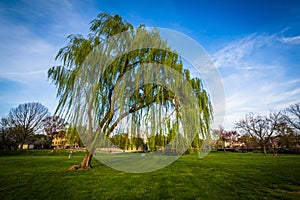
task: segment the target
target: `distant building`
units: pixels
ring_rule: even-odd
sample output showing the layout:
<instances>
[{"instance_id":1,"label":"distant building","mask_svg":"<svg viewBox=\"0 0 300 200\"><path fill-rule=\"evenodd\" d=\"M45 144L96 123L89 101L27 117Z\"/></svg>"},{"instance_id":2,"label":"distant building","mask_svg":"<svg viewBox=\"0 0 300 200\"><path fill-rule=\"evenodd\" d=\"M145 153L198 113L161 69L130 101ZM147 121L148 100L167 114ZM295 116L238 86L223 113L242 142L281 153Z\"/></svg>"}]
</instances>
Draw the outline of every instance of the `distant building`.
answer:
<instances>
[{"instance_id":1,"label":"distant building","mask_svg":"<svg viewBox=\"0 0 300 200\"><path fill-rule=\"evenodd\" d=\"M64 134L55 134L53 135L52 144L52 148L57 149L62 149L75 148L79 148L79 144L75 142L72 146L66 137L67 136L63 133Z\"/></svg>"},{"instance_id":2,"label":"distant building","mask_svg":"<svg viewBox=\"0 0 300 200\"><path fill-rule=\"evenodd\" d=\"M24 143L22 149L25 150L31 150L35 148L35 147L34 143ZM21 149L21 144L19 144L18 147L18 149Z\"/></svg>"}]
</instances>

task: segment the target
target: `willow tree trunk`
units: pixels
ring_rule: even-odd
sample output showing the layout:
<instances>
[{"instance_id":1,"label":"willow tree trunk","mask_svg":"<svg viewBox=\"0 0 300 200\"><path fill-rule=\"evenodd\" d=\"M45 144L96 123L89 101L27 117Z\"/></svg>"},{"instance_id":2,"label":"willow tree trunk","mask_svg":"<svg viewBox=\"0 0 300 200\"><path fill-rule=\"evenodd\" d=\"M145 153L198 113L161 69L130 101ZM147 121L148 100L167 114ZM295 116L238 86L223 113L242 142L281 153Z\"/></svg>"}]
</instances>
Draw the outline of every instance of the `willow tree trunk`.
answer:
<instances>
[{"instance_id":1,"label":"willow tree trunk","mask_svg":"<svg viewBox=\"0 0 300 200\"><path fill-rule=\"evenodd\" d=\"M75 165L70 167L69 170L78 170L82 169L87 170L85 169L90 169L93 167L91 166L92 154L88 151L86 150L85 154L83 159L79 165Z\"/></svg>"},{"instance_id":2,"label":"willow tree trunk","mask_svg":"<svg viewBox=\"0 0 300 200\"><path fill-rule=\"evenodd\" d=\"M92 168L91 163L92 158L92 154L87 150L86 151L83 159L79 165L75 165L69 168L69 170L73 170L84 169L84 170ZM93 104L91 103L89 104L88 113L88 130L93 130L92 122L93 122L92 112L93 110Z\"/></svg>"}]
</instances>

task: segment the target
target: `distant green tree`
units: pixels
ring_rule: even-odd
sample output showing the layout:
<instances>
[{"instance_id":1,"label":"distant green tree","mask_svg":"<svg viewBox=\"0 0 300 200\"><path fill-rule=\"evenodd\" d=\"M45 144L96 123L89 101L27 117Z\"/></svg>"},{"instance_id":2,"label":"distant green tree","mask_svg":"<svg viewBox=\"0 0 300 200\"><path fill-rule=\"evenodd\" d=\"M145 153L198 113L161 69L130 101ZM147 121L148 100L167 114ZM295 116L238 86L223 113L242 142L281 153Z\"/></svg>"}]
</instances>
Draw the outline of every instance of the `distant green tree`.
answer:
<instances>
[{"instance_id":1,"label":"distant green tree","mask_svg":"<svg viewBox=\"0 0 300 200\"><path fill-rule=\"evenodd\" d=\"M83 147L84 145L81 139L79 134L78 129L77 127L69 126L69 127L64 130L66 130L65 137L70 144L70 146L71 148L74 144L78 144L79 147Z\"/></svg>"},{"instance_id":2,"label":"distant green tree","mask_svg":"<svg viewBox=\"0 0 300 200\"><path fill-rule=\"evenodd\" d=\"M112 143L119 148L123 149L124 150L128 150L130 148L131 144L131 142L128 136L128 134L116 134L118 135L114 135L111 139Z\"/></svg>"},{"instance_id":3,"label":"distant green tree","mask_svg":"<svg viewBox=\"0 0 300 200\"><path fill-rule=\"evenodd\" d=\"M135 149L135 150L139 150L139 149L143 150L146 144L144 144L144 140L142 138L136 137L134 136L132 139L132 149L136 148Z\"/></svg>"}]
</instances>

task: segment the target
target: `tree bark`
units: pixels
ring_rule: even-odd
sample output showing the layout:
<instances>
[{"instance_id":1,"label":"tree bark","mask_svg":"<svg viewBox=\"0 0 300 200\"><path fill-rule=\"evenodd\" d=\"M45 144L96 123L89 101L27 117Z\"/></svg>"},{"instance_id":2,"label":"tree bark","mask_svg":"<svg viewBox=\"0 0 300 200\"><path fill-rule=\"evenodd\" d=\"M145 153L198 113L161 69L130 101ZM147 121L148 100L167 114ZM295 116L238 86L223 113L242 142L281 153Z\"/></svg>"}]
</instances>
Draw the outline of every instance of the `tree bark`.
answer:
<instances>
[{"instance_id":1,"label":"tree bark","mask_svg":"<svg viewBox=\"0 0 300 200\"><path fill-rule=\"evenodd\" d=\"M267 153L265 144L263 144L261 145L263 152L263 154L266 155Z\"/></svg>"},{"instance_id":2,"label":"tree bark","mask_svg":"<svg viewBox=\"0 0 300 200\"><path fill-rule=\"evenodd\" d=\"M92 154L88 151L86 150L85 154L83 159L79 165L75 165L70 167L69 170L87 170L92 168L91 163L92 158Z\"/></svg>"},{"instance_id":3,"label":"tree bark","mask_svg":"<svg viewBox=\"0 0 300 200\"><path fill-rule=\"evenodd\" d=\"M223 153L224 152L226 152L225 143L226 142L222 140Z\"/></svg>"},{"instance_id":4,"label":"tree bark","mask_svg":"<svg viewBox=\"0 0 300 200\"><path fill-rule=\"evenodd\" d=\"M20 149L23 150L23 148L25 141L22 141L20 145Z\"/></svg>"}]
</instances>

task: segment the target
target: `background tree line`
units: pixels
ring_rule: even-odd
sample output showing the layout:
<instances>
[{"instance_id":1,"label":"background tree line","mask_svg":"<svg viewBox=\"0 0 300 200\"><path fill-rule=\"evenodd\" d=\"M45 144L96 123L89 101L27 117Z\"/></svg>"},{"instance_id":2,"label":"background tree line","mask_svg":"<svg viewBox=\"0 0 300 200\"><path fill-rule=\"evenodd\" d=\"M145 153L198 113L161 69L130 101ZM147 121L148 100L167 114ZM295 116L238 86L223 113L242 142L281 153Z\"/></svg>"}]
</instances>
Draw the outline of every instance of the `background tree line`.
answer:
<instances>
[{"instance_id":1,"label":"background tree line","mask_svg":"<svg viewBox=\"0 0 300 200\"><path fill-rule=\"evenodd\" d=\"M6 117L2 117L0 121L0 149L14 149L18 148L23 149L23 145L26 143L34 144L35 148L52 148L52 141L54 136L62 137L69 141L70 144L77 143L81 144L79 136L76 133L76 129L68 124L64 119L57 116L51 116L49 113L47 108L40 103L33 102L21 104L15 108L11 109Z\"/></svg>"},{"instance_id":2,"label":"background tree line","mask_svg":"<svg viewBox=\"0 0 300 200\"><path fill-rule=\"evenodd\" d=\"M268 150L283 149L292 152L300 152L299 134L300 130L300 103L292 105L285 109L278 112L271 112L266 116L257 114L249 113L242 119L235 123L235 128L241 131L240 135L236 130L228 131L221 127L217 130L214 130L214 134L218 136L215 146L215 148L220 148L226 150L226 148L251 149L260 148L265 155ZM58 135L69 140L71 144L75 142L80 143L80 139L76 132L76 128L69 126L67 122L58 116L50 116L46 107L39 103L26 103L11 109L7 117L2 117L0 123L0 144L1 149L14 149L27 142L34 143L37 148L51 148L52 139L54 135ZM145 140L137 137L129 138L128 135L117 135L109 139L113 144L125 150L129 150L140 149L152 151L161 149L172 140L173 133L171 131L168 136L157 134L150 137ZM196 134L190 148L199 150L203 142Z\"/></svg>"},{"instance_id":3,"label":"background tree line","mask_svg":"<svg viewBox=\"0 0 300 200\"><path fill-rule=\"evenodd\" d=\"M21 104L17 107L10 110L8 116L1 118L0 125L0 132L1 136L0 143L3 150L9 148L13 149L20 145L20 148L23 148L24 143L30 141L40 140L41 141L46 139L39 135L35 135L41 133L42 133L43 123L44 118L49 114L47 108L40 103L24 103L26 104Z\"/></svg>"},{"instance_id":4,"label":"background tree line","mask_svg":"<svg viewBox=\"0 0 300 200\"><path fill-rule=\"evenodd\" d=\"M276 112L271 112L267 115L263 115L250 113L235 123L235 128L241 131L242 135L240 135L235 131L225 131L222 127L218 130L215 130L215 134L217 134L219 138L216 143L216 147L225 149L228 148L240 148L249 149L260 148L264 154L267 154L267 150L271 150L276 153L276 149L284 149L282 150L298 153L300 152L300 143L299 139L300 127L300 104L296 103L283 110ZM238 144L244 144L241 146L234 146Z\"/></svg>"},{"instance_id":5,"label":"background tree line","mask_svg":"<svg viewBox=\"0 0 300 200\"><path fill-rule=\"evenodd\" d=\"M76 128L69 125L64 119L57 116L53 116L49 115L48 109L40 103L24 103L26 104L21 104L17 107L10 110L7 117L2 117L0 123L0 148L5 150L18 148L22 149L25 143L31 143L35 145L35 148L52 148L52 139L56 136L66 139L70 144L77 143L83 146ZM176 131L172 129L168 135L158 134L146 138L136 137L131 137L127 134L115 135L109 139L115 146L125 150L140 150L155 151L161 149L169 143L174 137ZM197 135L192 143L191 147L199 149L201 147L202 141Z\"/></svg>"}]
</instances>

